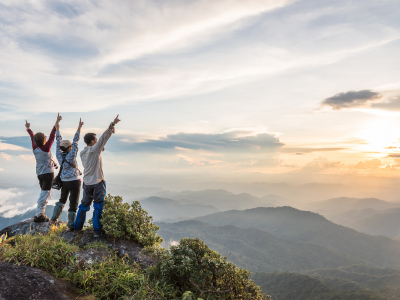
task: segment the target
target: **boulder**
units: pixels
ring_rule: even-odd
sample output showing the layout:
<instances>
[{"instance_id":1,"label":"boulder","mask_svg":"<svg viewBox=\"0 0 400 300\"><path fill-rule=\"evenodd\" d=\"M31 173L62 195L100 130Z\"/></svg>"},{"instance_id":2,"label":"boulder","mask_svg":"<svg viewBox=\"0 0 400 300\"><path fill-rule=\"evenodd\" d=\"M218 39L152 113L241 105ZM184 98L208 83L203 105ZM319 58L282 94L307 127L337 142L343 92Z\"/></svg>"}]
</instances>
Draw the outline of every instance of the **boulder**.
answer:
<instances>
[{"instance_id":1,"label":"boulder","mask_svg":"<svg viewBox=\"0 0 400 300\"><path fill-rule=\"evenodd\" d=\"M98 249L88 249L78 252L74 254L75 259L75 263L81 268L82 268L86 265L92 265L98 262L100 262L104 261L104 259L110 255L110 252L104 249L100 248Z\"/></svg>"},{"instance_id":2,"label":"boulder","mask_svg":"<svg viewBox=\"0 0 400 300\"><path fill-rule=\"evenodd\" d=\"M71 300L75 299L86 300L93 300L96 298L91 295L82 296L81 291L71 284L63 280L54 277L38 269L25 266L20 266L0 261L0 300L55 300Z\"/></svg>"},{"instance_id":3,"label":"boulder","mask_svg":"<svg viewBox=\"0 0 400 300\"><path fill-rule=\"evenodd\" d=\"M5 228L0 231L0 236L6 233L8 237L13 237L13 236L21 234L21 235L39 233L43 234L48 232L51 228L51 225L47 222L43 222L37 223L33 222L33 218L29 218L22 221L9 226ZM64 222L58 222L58 224L67 224Z\"/></svg>"},{"instance_id":4,"label":"boulder","mask_svg":"<svg viewBox=\"0 0 400 300\"><path fill-rule=\"evenodd\" d=\"M121 257L128 256L132 262L136 262L143 267L147 268L156 264L156 261L151 257L140 252L145 248L141 245L135 242L127 240L108 238L104 238L98 239L94 238L94 231L90 229L86 229L83 233L78 234L74 241L76 243L82 248L86 246L90 243L101 241L116 252ZM66 233L68 238L69 234L70 233Z\"/></svg>"}]
</instances>

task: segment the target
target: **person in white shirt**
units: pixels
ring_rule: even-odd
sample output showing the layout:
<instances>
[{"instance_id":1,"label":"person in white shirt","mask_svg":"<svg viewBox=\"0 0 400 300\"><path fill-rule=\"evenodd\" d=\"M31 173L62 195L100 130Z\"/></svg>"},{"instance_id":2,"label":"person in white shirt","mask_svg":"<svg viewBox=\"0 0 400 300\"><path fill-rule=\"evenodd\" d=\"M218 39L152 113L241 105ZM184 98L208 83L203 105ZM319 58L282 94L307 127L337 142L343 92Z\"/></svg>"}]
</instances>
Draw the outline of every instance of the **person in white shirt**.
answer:
<instances>
[{"instance_id":1,"label":"person in white shirt","mask_svg":"<svg viewBox=\"0 0 400 300\"><path fill-rule=\"evenodd\" d=\"M86 219L86 212L90 210L92 201L94 210L93 215L93 225L95 233L94 238L100 238L102 233L102 226L100 221L102 216L104 201L106 193L106 184L103 173L101 153L104 149L104 147L108 140L115 131L114 126L120 121L117 116L100 138L98 141L95 133L87 133L84 137L84 141L87 145L80 153L81 158L84 169L83 182L83 197L75 220L74 227L76 231L81 231Z\"/></svg>"}]
</instances>

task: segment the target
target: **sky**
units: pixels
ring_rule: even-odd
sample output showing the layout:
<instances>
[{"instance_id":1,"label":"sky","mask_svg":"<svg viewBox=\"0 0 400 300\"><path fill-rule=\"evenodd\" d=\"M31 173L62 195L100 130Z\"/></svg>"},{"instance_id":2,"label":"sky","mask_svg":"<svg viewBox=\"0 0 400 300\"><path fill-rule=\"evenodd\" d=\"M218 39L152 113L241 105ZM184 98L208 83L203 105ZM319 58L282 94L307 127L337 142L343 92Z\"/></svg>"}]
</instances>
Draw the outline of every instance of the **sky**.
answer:
<instances>
[{"instance_id":1,"label":"sky","mask_svg":"<svg viewBox=\"0 0 400 300\"><path fill-rule=\"evenodd\" d=\"M81 117L84 122L79 148L84 149L83 134L94 131L99 137L118 113L121 119L103 154L105 175L193 173L211 176L218 174L237 174L245 178L246 174L296 174L300 177L313 178L317 175L347 175L400 177L400 58L400 6L398 0L287 0L215 0L86 1L0 0L0 181L7 182L28 178L35 182L35 162L24 125L27 119L34 133L40 131L48 135L59 111L62 116L61 133L64 139L72 139Z\"/></svg>"}]
</instances>

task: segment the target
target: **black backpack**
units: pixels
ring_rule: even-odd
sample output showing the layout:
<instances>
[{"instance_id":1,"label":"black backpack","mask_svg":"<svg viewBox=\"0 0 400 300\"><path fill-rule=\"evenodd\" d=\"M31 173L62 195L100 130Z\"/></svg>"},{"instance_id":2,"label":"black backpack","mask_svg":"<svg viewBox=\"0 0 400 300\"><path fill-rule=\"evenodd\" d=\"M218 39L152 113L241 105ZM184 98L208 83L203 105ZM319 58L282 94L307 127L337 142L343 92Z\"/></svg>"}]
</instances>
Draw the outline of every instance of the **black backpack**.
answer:
<instances>
[{"instance_id":1,"label":"black backpack","mask_svg":"<svg viewBox=\"0 0 400 300\"><path fill-rule=\"evenodd\" d=\"M70 163L71 162L66 161L66 157L68 155L65 155L64 157L63 155L63 160L61 164L61 166L58 175L54 178L52 186L53 189L60 190L62 186L61 174L63 167L64 162L66 162L72 167L78 170L81 176L82 174L82 172L75 166Z\"/></svg>"}]
</instances>

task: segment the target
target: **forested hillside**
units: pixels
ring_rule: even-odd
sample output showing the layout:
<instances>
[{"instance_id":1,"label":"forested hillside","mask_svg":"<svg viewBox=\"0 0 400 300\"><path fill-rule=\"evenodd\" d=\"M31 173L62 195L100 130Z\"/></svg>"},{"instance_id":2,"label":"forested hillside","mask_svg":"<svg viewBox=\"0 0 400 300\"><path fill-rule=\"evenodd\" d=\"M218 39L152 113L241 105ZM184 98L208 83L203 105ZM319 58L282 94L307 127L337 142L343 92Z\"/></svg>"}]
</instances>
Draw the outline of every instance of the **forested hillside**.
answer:
<instances>
[{"instance_id":1,"label":"forested hillside","mask_svg":"<svg viewBox=\"0 0 400 300\"><path fill-rule=\"evenodd\" d=\"M349 280L347 285L345 280L338 280L341 284L336 287L333 287L332 280L324 280L320 278L302 274L290 273L267 273L264 272L260 273L253 273L252 278L256 284L260 286L263 291L267 291L271 295L272 299L287 300L394 300L399 299L398 295L393 291L378 290L374 291L367 288L361 288L350 281ZM348 289L353 286L355 289Z\"/></svg>"},{"instance_id":2,"label":"forested hillside","mask_svg":"<svg viewBox=\"0 0 400 300\"><path fill-rule=\"evenodd\" d=\"M260 207L259 208L240 211L236 210L218 213L202 217L195 219L218 226L228 225L232 225L244 228L257 228L271 233L277 237L292 240L313 243L345 253L349 256L355 258L359 258L377 267L391 267L400 268L400 242L381 236L373 236L358 232L356 230L335 224L329 221L321 215L307 211L303 211L289 207L266 208Z\"/></svg>"},{"instance_id":3,"label":"forested hillside","mask_svg":"<svg viewBox=\"0 0 400 300\"><path fill-rule=\"evenodd\" d=\"M171 238L177 241L182 238L187 237L197 237L203 240L214 250L219 252L228 257L229 260L234 261L238 266L249 269L251 271L303 271L318 268L334 268L345 265L349 265L363 261L356 257L350 258L345 254L316 244L280 239L269 233L261 230L252 228L244 229L233 226L216 226L197 221L190 220L171 224L167 223L155 223L161 227L159 234L167 241Z\"/></svg>"}]
</instances>

